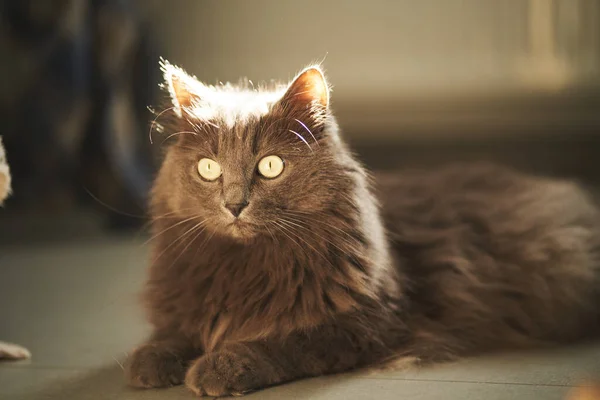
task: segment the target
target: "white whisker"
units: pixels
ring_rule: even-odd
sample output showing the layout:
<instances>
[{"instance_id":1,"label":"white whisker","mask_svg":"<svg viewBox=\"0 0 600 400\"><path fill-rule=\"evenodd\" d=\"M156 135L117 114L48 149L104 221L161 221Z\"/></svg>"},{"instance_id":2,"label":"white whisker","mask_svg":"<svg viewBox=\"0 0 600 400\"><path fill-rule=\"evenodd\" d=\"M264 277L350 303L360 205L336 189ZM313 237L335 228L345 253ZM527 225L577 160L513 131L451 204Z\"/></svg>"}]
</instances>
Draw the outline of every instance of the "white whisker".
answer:
<instances>
[{"instance_id":1,"label":"white whisker","mask_svg":"<svg viewBox=\"0 0 600 400\"><path fill-rule=\"evenodd\" d=\"M308 146L312 153L312 151L313 151L311 147L307 141L306 141L304 137L297 132L296 132L292 130L288 130L292 133L293 133L299 138Z\"/></svg>"},{"instance_id":2,"label":"white whisker","mask_svg":"<svg viewBox=\"0 0 600 400\"><path fill-rule=\"evenodd\" d=\"M149 140L151 144L153 144L152 133L157 121L164 113L175 109L175 107L172 107L168 108L159 113L153 120L150 126L149 131Z\"/></svg>"},{"instance_id":3,"label":"white whisker","mask_svg":"<svg viewBox=\"0 0 600 400\"><path fill-rule=\"evenodd\" d=\"M198 223L194 228L194 230L199 229L198 233L191 239L185 247L179 254L172 262L168 269L170 269L185 252L190 246L193 242L197 240L200 235L207 229ZM200 229L199 228L203 227Z\"/></svg>"},{"instance_id":4,"label":"white whisker","mask_svg":"<svg viewBox=\"0 0 600 400\"><path fill-rule=\"evenodd\" d=\"M197 218L196 216L192 216L192 217L182 220L172 225L158 233L154 235L142 244L145 245L159 236L172 229L182 224L193 220Z\"/></svg>"},{"instance_id":5,"label":"white whisker","mask_svg":"<svg viewBox=\"0 0 600 400\"><path fill-rule=\"evenodd\" d=\"M208 219L204 220L199 222L193 226L181 235L165 248L152 262L153 265L159 259L174 245L179 242L187 236L203 225Z\"/></svg>"},{"instance_id":6,"label":"white whisker","mask_svg":"<svg viewBox=\"0 0 600 400\"><path fill-rule=\"evenodd\" d=\"M346 252L346 249L342 249L342 248L332 241L320 235L314 231L314 230L307 226L303 224L300 223L303 221L296 220L296 222L291 222L293 221L288 219L287 222L291 224L293 224L302 229L316 236L325 242L333 246L342 252ZM353 244L346 240L342 237L338 237L338 238L342 243L351 247Z\"/></svg>"},{"instance_id":7,"label":"white whisker","mask_svg":"<svg viewBox=\"0 0 600 400\"><path fill-rule=\"evenodd\" d=\"M198 132L188 131L180 131L171 134L164 139L163 140L161 143L161 146L166 141L172 137L177 135L186 133L195 135L196 137L197 133Z\"/></svg>"},{"instance_id":8,"label":"white whisker","mask_svg":"<svg viewBox=\"0 0 600 400\"><path fill-rule=\"evenodd\" d=\"M313 223L322 225L326 228L331 228L342 234L346 235L350 240L355 238L347 232L331 224L326 223L322 220L317 218L311 218L310 215L303 216L307 218ZM307 221L302 220L297 217L292 216L290 212L286 213L286 217L290 219L290 222L293 221L302 225L303 228L309 230L312 228L307 225ZM344 238L338 238L346 244L351 246L355 244ZM322 238L321 236L315 233L311 229L311 232Z\"/></svg>"},{"instance_id":9,"label":"white whisker","mask_svg":"<svg viewBox=\"0 0 600 400\"><path fill-rule=\"evenodd\" d=\"M305 124L301 121L297 119L294 120L296 121L303 126L306 131L310 134L317 145L318 147L319 145L319 144L316 138L313 134L311 130L308 128L306 124Z\"/></svg>"},{"instance_id":10,"label":"white whisker","mask_svg":"<svg viewBox=\"0 0 600 400\"><path fill-rule=\"evenodd\" d=\"M124 366L123 365L116 357L112 356L113 359L115 360L122 370L124 370Z\"/></svg>"},{"instance_id":11,"label":"white whisker","mask_svg":"<svg viewBox=\"0 0 600 400\"><path fill-rule=\"evenodd\" d=\"M294 231L291 227L293 226L289 225L289 221L283 220L285 219L280 219L279 222L282 223L281 227L291 234L293 235L317 254L322 257L324 261L326 261L329 265L333 267L333 264L320 252L313 246L304 239ZM287 228L285 228L285 227L287 223Z\"/></svg>"}]
</instances>

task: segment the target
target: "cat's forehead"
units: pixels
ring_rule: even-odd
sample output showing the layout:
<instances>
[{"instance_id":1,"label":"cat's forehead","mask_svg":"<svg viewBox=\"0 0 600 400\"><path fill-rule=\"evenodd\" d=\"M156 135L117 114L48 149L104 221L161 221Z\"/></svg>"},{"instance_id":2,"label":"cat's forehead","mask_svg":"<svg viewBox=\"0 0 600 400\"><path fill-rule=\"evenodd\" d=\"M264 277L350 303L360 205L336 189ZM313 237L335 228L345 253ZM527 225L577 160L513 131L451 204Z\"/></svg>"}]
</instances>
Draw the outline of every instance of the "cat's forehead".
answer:
<instances>
[{"instance_id":1,"label":"cat's forehead","mask_svg":"<svg viewBox=\"0 0 600 400\"><path fill-rule=\"evenodd\" d=\"M223 128L231 128L239 124L244 124L248 121L257 119L269 113L272 105L282 98L285 92L285 88L272 90L262 90L244 89L227 84L220 86L204 86L201 94L193 104L185 109L189 118L204 121L214 121L218 124L224 124Z\"/></svg>"}]
</instances>

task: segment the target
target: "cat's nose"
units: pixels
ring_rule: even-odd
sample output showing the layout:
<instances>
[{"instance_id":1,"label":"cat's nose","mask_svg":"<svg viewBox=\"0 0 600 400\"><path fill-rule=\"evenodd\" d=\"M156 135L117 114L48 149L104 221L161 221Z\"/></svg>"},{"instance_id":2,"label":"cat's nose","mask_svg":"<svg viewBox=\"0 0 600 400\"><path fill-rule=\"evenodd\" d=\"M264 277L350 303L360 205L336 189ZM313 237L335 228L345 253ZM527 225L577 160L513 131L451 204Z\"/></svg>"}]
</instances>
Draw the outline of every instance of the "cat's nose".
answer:
<instances>
[{"instance_id":1,"label":"cat's nose","mask_svg":"<svg viewBox=\"0 0 600 400\"><path fill-rule=\"evenodd\" d=\"M225 204L225 206L231 213L234 217L238 217L242 211L249 203L247 201L240 203L229 203Z\"/></svg>"}]
</instances>

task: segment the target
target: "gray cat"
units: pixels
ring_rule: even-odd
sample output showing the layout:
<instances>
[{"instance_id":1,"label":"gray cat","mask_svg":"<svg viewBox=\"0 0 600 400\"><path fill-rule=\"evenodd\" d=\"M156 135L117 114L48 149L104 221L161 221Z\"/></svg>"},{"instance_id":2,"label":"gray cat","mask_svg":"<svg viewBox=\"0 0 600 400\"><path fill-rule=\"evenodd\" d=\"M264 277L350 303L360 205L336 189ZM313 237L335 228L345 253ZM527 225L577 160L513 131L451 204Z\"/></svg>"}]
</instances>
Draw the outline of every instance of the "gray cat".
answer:
<instances>
[{"instance_id":1,"label":"gray cat","mask_svg":"<svg viewBox=\"0 0 600 400\"><path fill-rule=\"evenodd\" d=\"M173 104L158 116L167 136L176 138L168 150L152 191L153 255L144 296L153 334L128 360L126 371L130 385L147 388L186 384L197 396L239 394L297 379L408 360L421 364L448 360L485 351L563 343L590 336L597 331L600 257L600 212L588 193L575 183L523 175L512 170L490 165L457 165L434 171L409 171L376 177L374 185L342 140L330 107L329 88L318 65L305 69L290 84L266 88L225 85L216 87L204 85L174 66L164 62L166 85Z\"/></svg>"}]
</instances>

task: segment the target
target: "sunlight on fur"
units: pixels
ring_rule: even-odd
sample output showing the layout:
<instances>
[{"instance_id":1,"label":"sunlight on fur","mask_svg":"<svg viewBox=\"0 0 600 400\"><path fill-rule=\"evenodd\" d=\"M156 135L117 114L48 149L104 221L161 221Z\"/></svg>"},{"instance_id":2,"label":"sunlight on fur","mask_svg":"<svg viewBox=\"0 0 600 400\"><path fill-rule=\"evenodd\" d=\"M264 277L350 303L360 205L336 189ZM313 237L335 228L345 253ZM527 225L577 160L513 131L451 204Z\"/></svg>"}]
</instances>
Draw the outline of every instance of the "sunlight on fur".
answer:
<instances>
[{"instance_id":1,"label":"sunlight on fur","mask_svg":"<svg viewBox=\"0 0 600 400\"><path fill-rule=\"evenodd\" d=\"M271 87L252 86L254 85L236 86L228 82L220 85L206 85L187 73L181 68L170 64L167 60L162 60L161 64L166 86L174 105L176 113L180 116L185 112L189 117L204 121L218 119L222 121L230 128L236 123L240 123L252 117L259 117L267 114L274 103L281 99L287 89L287 85L278 84ZM328 103L328 90L324 75L319 65L312 65L301 71L293 81L297 81L298 76L304 78L297 82L305 88L299 95L308 98L315 99L325 107Z\"/></svg>"}]
</instances>

